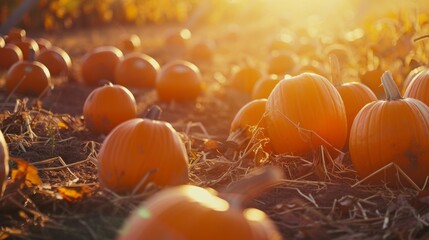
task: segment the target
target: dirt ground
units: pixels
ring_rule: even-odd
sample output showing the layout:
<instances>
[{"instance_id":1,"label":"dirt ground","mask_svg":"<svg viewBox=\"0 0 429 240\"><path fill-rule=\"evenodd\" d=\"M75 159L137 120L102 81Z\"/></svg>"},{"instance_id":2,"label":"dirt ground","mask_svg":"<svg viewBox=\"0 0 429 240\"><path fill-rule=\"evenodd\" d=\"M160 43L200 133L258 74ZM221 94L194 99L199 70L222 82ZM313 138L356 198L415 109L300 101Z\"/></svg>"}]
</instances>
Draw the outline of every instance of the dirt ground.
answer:
<instances>
[{"instance_id":1,"label":"dirt ground","mask_svg":"<svg viewBox=\"0 0 429 240\"><path fill-rule=\"evenodd\" d=\"M240 151L234 153L226 152L221 148L209 148L206 143L208 139L224 143L229 133L230 124L237 110L251 99L249 94L225 87L233 66L266 58L265 40L254 39L254 43L247 47L227 40L227 35L218 34L199 28L192 32L195 40L207 38L214 39L217 45L215 56L212 62L194 61L201 70L208 90L196 102L182 103L167 103L159 101L154 89L140 90L131 89L138 103L138 115L142 116L148 105L157 104L163 109L161 120L170 122L176 130L180 132L189 150L191 179L194 184L219 190L244 176L257 166L271 164L283 167L286 178L283 182L245 205L247 207L256 207L266 212L275 223L285 239L429 239L429 199L426 191L418 191L412 188L391 188L383 185L371 186L358 182L347 153L334 159L319 151L305 157L270 155L264 163L254 163L265 156L262 152L251 153ZM31 239L114 239L124 220L133 208L153 193L149 192L141 196L118 196L99 187L97 179L96 159L98 149L106 136L94 134L85 129L82 114L83 103L93 88L80 83L79 69L82 56L93 47L105 45L117 45L123 35L135 33L141 37L142 45L139 50L157 59L161 65L173 58L188 58L188 56L161 47L163 37L169 31L179 27L174 25L149 25L141 28L115 26L48 33L28 31L29 36L46 38L69 53L72 58L74 78L69 80L55 79L55 89L39 103L32 96L26 101L23 96L10 96L0 89L2 130L5 134L13 160L11 167L17 169L20 158L37 166L42 184L28 184L28 178L25 186L9 185L4 198L0 202L0 238ZM265 29L256 29L239 37L250 40L251 34L264 34ZM28 115L33 133L29 132L26 122Z\"/></svg>"}]
</instances>

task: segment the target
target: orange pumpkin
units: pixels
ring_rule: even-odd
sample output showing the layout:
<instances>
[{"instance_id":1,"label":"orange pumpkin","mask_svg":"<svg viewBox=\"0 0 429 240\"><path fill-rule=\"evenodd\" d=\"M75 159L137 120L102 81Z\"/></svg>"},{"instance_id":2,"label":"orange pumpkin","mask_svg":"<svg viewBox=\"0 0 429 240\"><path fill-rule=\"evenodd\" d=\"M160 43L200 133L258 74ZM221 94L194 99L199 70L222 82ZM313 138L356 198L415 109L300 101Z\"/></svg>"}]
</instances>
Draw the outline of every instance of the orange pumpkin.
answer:
<instances>
[{"instance_id":1,"label":"orange pumpkin","mask_svg":"<svg viewBox=\"0 0 429 240\"><path fill-rule=\"evenodd\" d=\"M115 128L105 139L99 152L98 161L98 174L101 185L119 194L126 194L143 192L147 183L154 183L162 187L188 183L188 157L184 144L175 130L169 123L150 119L135 118L124 122Z\"/></svg>"},{"instance_id":2,"label":"orange pumpkin","mask_svg":"<svg viewBox=\"0 0 429 240\"><path fill-rule=\"evenodd\" d=\"M52 47L52 43L48 40L44 38L38 38L34 40L37 42L37 43L39 47L40 52L41 51L45 49L50 48Z\"/></svg>"},{"instance_id":3,"label":"orange pumpkin","mask_svg":"<svg viewBox=\"0 0 429 240\"><path fill-rule=\"evenodd\" d=\"M425 66L419 66L417 67L412 69L407 75L402 84L402 88L401 91L404 95L407 88L411 82L414 78L415 77L422 72L424 72L422 71L428 68Z\"/></svg>"},{"instance_id":4,"label":"orange pumpkin","mask_svg":"<svg viewBox=\"0 0 429 240\"><path fill-rule=\"evenodd\" d=\"M269 172L271 179L265 178L251 179L238 187L240 188L228 195L222 197L215 191L211 189L205 189L197 186L185 185L170 188L160 191L141 204L131 215L125 223L118 237L119 240L150 239L166 239L211 240L215 239L232 240L242 239L251 240L277 240L282 238L275 225L264 212L255 208L249 208L243 209L242 205L244 198L249 198L249 193L254 193L258 194L269 185L267 184L274 182L281 177L281 172ZM261 187L264 183L266 186Z\"/></svg>"},{"instance_id":5,"label":"orange pumpkin","mask_svg":"<svg viewBox=\"0 0 429 240\"><path fill-rule=\"evenodd\" d=\"M38 61L42 63L49 69L51 76L55 77L58 76L68 76L70 70L72 65L70 56L62 49L58 47L50 47L41 51L36 57L36 61Z\"/></svg>"},{"instance_id":6,"label":"orange pumpkin","mask_svg":"<svg viewBox=\"0 0 429 240\"><path fill-rule=\"evenodd\" d=\"M153 58L145 54L139 53L131 53L126 55L118 64L115 70L115 83L122 85L129 88L150 88L155 87L156 80L160 66L158 62Z\"/></svg>"},{"instance_id":7,"label":"orange pumpkin","mask_svg":"<svg viewBox=\"0 0 429 240\"><path fill-rule=\"evenodd\" d=\"M131 52L137 50L141 45L141 40L139 36L135 34L132 34L128 36L122 38L121 43L121 49L123 49L125 51Z\"/></svg>"},{"instance_id":8,"label":"orange pumpkin","mask_svg":"<svg viewBox=\"0 0 429 240\"><path fill-rule=\"evenodd\" d=\"M379 100L368 104L359 112L354 121L351 129L349 147L353 165L357 173L363 178L368 176L390 163L396 163L418 186L423 186L429 171L429 165L427 161L429 157L429 107L419 100L411 98L402 98L398 89L390 73L386 72L382 77L383 86L386 92L386 100ZM395 173L389 174L385 176L384 180L391 183L396 181L396 170ZM374 181L382 181L384 177L378 174L372 177Z\"/></svg>"},{"instance_id":9,"label":"orange pumpkin","mask_svg":"<svg viewBox=\"0 0 429 240\"><path fill-rule=\"evenodd\" d=\"M189 51L189 55L192 59L200 61L209 61L213 59L214 53L214 43L209 41L201 41L197 43L193 45L192 45Z\"/></svg>"},{"instance_id":10,"label":"orange pumpkin","mask_svg":"<svg viewBox=\"0 0 429 240\"><path fill-rule=\"evenodd\" d=\"M242 67L237 67L232 71L234 71L230 82L232 88L233 88L246 93L251 93L255 84L262 76L261 72L255 67L251 66L246 66Z\"/></svg>"},{"instance_id":11,"label":"orange pumpkin","mask_svg":"<svg viewBox=\"0 0 429 240\"><path fill-rule=\"evenodd\" d=\"M291 74L293 70L296 66L297 62L296 58L293 53L289 52L273 52L270 56L268 62L268 67L267 72L270 74L284 75L285 74Z\"/></svg>"},{"instance_id":12,"label":"orange pumpkin","mask_svg":"<svg viewBox=\"0 0 429 240\"><path fill-rule=\"evenodd\" d=\"M164 45L168 47L185 48L186 48L192 36L192 34L190 30L185 28L177 31L173 31L168 33L165 39L165 41Z\"/></svg>"},{"instance_id":13,"label":"orange pumpkin","mask_svg":"<svg viewBox=\"0 0 429 240\"><path fill-rule=\"evenodd\" d=\"M278 75L270 74L272 75L266 76L268 77L263 77L256 82L253 88L252 93L252 99L268 98L271 92L274 88L279 82L279 81L283 79Z\"/></svg>"},{"instance_id":14,"label":"orange pumpkin","mask_svg":"<svg viewBox=\"0 0 429 240\"><path fill-rule=\"evenodd\" d=\"M380 68L377 68L377 69L365 71L364 73L359 76L361 82L370 88L374 93L377 97L378 99L382 99L385 97L383 87L380 80L382 75L385 71Z\"/></svg>"},{"instance_id":15,"label":"orange pumpkin","mask_svg":"<svg viewBox=\"0 0 429 240\"><path fill-rule=\"evenodd\" d=\"M23 40L26 36L26 31L24 29L18 28L13 28L9 30L7 36L7 42L14 41L19 41Z\"/></svg>"},{"instance_id":16,"label":"orange pumpkin","mask_svg":"<svg viewBox=\"0 0 429 240\"><path fill-rule=\"evenodd\" d=\"M404 97L417 99L429 106L429 68L425 68L425 69L415 76L408 86L405 92Z\"/></svg>"},{"instance_id":17,"label":"orange pumpkin","mask_svg":"<svg viewBox=\"0 0 429 240\"><path fill-rule=\"evenodd\" d=\"M89 85L98 85L101 80L113 82L115 69L120 60L123 56L122 51L115 47L111 46L96 47L93 51L87 53L83 58L81 66L81 73L83 82Z\"/></svg>"},{"instance_id":18,"label":"orange pumpkin","mask_svg":"<svg viewBox=\"0 0 429 240\"><path fill-rule=\"evenodd\" d=\"M192 101L196 99L202 92L202 77L200 72L197 66L189 62L182 60L176 60L168 63L162 67L158 75L156 82L156 89L159 99L163 101Z\"/></svg>"},{"instance_id":19,"label":"orange pumpkin","mask_svg":"<svg viewBox=\"0 0 429 240\"><path fill-rule=\"evenodd\" d=\"M19 61L23 61L23 55L21 49L16 46L16 45L7 43L4 47L0 47L0 68L7 69L8 69L14 64Z\"/></svg>"},{"instance_id":20,"label":"orange pumpkin","mask_svg":"<svg viewBox=\"0 0 429 240\"><path fill-rule=\"evenodd\" d=\"M51 76L47 67L41 63L36 61L33 62L29 61L18 61L10 67L6 74L4 87L9 93L14 92L23 94L36 95L38 96L47 91L53 87L51 80Z\"/></svg>"},{"instance_id":21,"label":"orange pumpkin","mask_svg":"<svg viewBox=\"0 0 429 240\"><path fill-rule=\"evenodd\" d=\"M1 130L0 133L0 196L1 198L3 194L6 187L8 175L9 173L9 154L8 147L3 134Z\"/></svg>"},{"instance_id":22,"label":"orange pumpkin","mask_svg":"<svg viewBox=\"0 0 429 240\"><path fill-rule=\"evenodd\" d=\"M266 123L268 135L271 141L270 142L275 152L280 153L291 153L301 155L315 149L320 145L325 145L331 150L331 146L337 149L342 149L345 143L347 136L347 121L344 103L340 95L333 85L325 77L312 73L304 73L297 76L281 80L273 90L268 99L266 107L267 114Z\"/></svg>"},{"instance_id":23,"label":"orange pumpkin","mask_svg":"<svg viewBox=\"0 0 429 240\"><path fill-rule=\"evenodd\" d=\"M34 39L26 37L19 41L14 41L16 40L9 42L15 44L16 46L20 48L23 54L23 59L26 60L33 60L31 54L32 54L31 51L34 51L35 55L37 55L39 51L39 47L37 43Z\"/></svg>"},{"instance_id":24,"label":"orange pumpkin","mask_svg":"<svg viewBox=\"0 0 429 240\"><path fill-rule=\"evenodd\" d=\"M289 38L281 36L271 40L268 45L268 52L288 51L292 51L293 49L293 45L292 40L289 40ZM292 36L290 36L290 39L292 39Z\"/></svg>"},{"instance_id":25,"label":"orange pumpkin","mask_svg":"<svg viewBox=\"0 0 429 240\"><path fill-rule=\"evenodd\" d=\"M333 84L340 94L345 106L347 121L348 130L347 139L345 146L348 149L348 142L350 130L353 123L354 119L357 114L365 105L369 103L377 100L376 96L369 87L359 82L351 82L343 83L340 70L340 66L337 60L336 56L331 58L332 72L333 72L332 77Z\"/></svg>"},{"instance_id":26,"label":"orange pumpkin","mask_svg":"<svg viewBox=\"0 0 429 240\"><path fill-rule=\"evenodd\" d=\"M116 126L125 121L137 117L137 109L135 99L132 93L126 88L120 85L115 85L110 83L93 90L86 99L83 108L83 115L85 120L85 124L87 128L96 133L108 134Z\"/></svg>"}]
</instances>

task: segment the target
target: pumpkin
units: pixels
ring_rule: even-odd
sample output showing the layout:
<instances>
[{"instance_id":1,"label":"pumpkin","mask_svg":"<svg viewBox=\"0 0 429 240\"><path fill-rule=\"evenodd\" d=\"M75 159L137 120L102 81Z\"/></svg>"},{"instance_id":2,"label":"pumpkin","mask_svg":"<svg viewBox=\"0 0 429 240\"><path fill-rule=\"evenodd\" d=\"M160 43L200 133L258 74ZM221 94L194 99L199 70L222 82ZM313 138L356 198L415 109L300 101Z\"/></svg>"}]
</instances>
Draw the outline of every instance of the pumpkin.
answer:
<instances>
[{"instance_id":1,"label":"pumpkin","mask_svg":"<svg viewBox=\"0 0 429 240\"><path fill-rule=\"evenodd\" d=\"M37 43L34 39L26 37L21 40L20 41L16 40L9 42L20 48L23 54L23 59L26 60L31 60L32 56L30 55L32 54L31 51L35 51L33 52L37 55L39 51L39 47Z\"/></svg>"},{"instance_id":2,"label":"pumpkin","mask_svg":"<svg viewBox=\"0 0 429 240\"><path fill-rule=\"evenodd\" d=\"M262 75L258 68L251 66L245 66L241 67L234 67L232 77L230 83L231 87L240 91L251 94L252 91L255 84L262 76Z\"/></svg>"},{"instance_id":3,"label":"pumpkin","mask_svg":"<svg viewBox=\"0 0 429 240\"><path fill-rule=\"evenodd\" d=\"M370 88L374 93L377 97L378 99L382 99L385 97L383 87L380 80L382 75L385 71L379 67L377 68L372 70L368 70L359 76L361 82Z\"/></svg>"},{"instance_id":4,"label":"pumpkin","mask_svg":"<svg viewBox=\"0 0 429 240\"><path fill-rule=\"evenodd\" d=\"M188 157L184 144L178 134L170 124L166 122L147 118L135 118L123 122L111 131L103 143L99 152L98 161L98 175L101 186L105 187L119 194L129 194L134 192L138 193L144 191L145 187L148 183L153 183L162 187L188 183ZM158 114L154 114L154 118L157 118Z\"/></svg>"},{"instance_id":5,"label":"pumpkin","mask_svg":"<svg viewBox=\"0 0 429 240\"><path fill-rule=\"evenodd\" d=\"M347 137L349 135L351 127L353 123L354 119L357 114L365 105L369 103L377 100L376 96L369 87L359 82L351 82L343 83L340 70L340 66L337 57L334 55L331 56L332 80L333 84L340 94L345 106L345 108L347 119L348 132ZM345 147L348 148L348 137L347 138Z\"/></svg>"},{"instance_id":6,"label":"pumpkin","mask_svg":"<svg viewBox=\"0 0 429 240\"><path fill-rule=\"evenodd\" d=\"M129 53L121 60L116 67L115 72L115 83L122 85L128 88L151 88L155 87L156 80L160 67L159 63L153 58L145 54L141 53Z\"/></svg>"},{"instance_id":7,"label":"pumpkin","mask_svg":"<svg viewBox=\"0 0 429 240\"><path fill-rule=\"evenodd\" d=\"M296 66L297 61L296 58L293 53L289 52L273 52L270 56L268 62L268 67L267 72L270 74L275 74L279 75L290 74Z\"/></svg>"},{"instance_id":8,"label":"pumpkin","mask_svg":"<svg viewBox=\"0 0 429 240\"><path fill-rule=\"evenodd\" d=\"M409 71L407 75L402 83L402 87L401 91L404 95L407 88L413 79L424 70L428 67L424 66L418 66Z\"/></svg>"},{"instance_id":9,"label":"pumpkin","mask_svg":"<svg viewBox=\"0 0 429 240\"><path fill-rule=\"evenodd\" d=\"M122 86L108 82L108 83L93 90L87 97L84 103L83 110L83 115L85 120L85 124L88 129L96 133L107 134L116 126L125 121L137 117L137 111L136 102L132 93L126 88Z\"/></svg>"},{"instance_id":10,"label":"pumpkin","mask_svg":"<svg viewBox=\"0 0 429 240\"><path fill-rule=\"evenodd\" d=\"M48 40L44 38L38 38L34 40L37 42L37 43L39 47L40 52L41 51L45 49L50 48L52 47L52 43Z\"/></svg>"},{"instance_id":11,"label":"pumpkin","mask_svg":"<svg viewBox=\"0 0 429 240\"><path fill-rule=\"evenodd\" d=\"M232 122L231 121L230 133L228 137L227 142L233 143L237 144L234 146L240 147L241 145L252 137L253 133L257 133L252 128L256 127L260 127L264 130L265 126L263 117L265 112L265 106L268 99L257 99L249 102L242 107L240 109L236 114ZM257 137L265 137L267 133L263 132L263 136L257 135Z\"/></svg>"},{"instance_id":12,"label":"pumpkin","mask_svg":"<svg viewBox=\"0 0 429 240\"><path fill-rule=\"evenodd\" d=\"M5 77L5 81L4 88L10 93L14 92L24 94L35 95L39 96L45 93L53 87L51 80L51 76L47 67L41 63L36 61L29 61L25 60L23 61L19 61L12 65L7 72Z\"/></svg>"},{"instance_id":13,"label":"pumpkin","mask_svg":"<svg viewBox=\"0 0 429 240\"><path fill-rule=\"evenodd\" d=\"M87 53L83 58L81 66L81 73L83 82L89 85L98 85L101 80L113 82L115 69L120 60L123 56L122 51L115 47L111 46L102 46L96 48L92 51Z\"/></svg>"},{"instance_id":14,"label":"pumpkin","mask_svg":"<svg viewBox=\"0 0 429 240\"><path fill-rule=\"evenodd\" d=\"M260 193L271 184L276 183L281 177L281 173L278 169L270 168L265 172L242 181L228 194L219 194L214 190L191 185L183 185L165 189L153 195L134 210L123 226L118 237L119 240L148 239L179 239L198 240L202 239L209 240L213 239L234 240L240 239L253 240L273 240L282 238L275 225L264 212L255 208L249 208L243 209L242 205L244 200Z\"/></svg>"},{"instance_id":15,"label":"pumpkin","mask_svg":"<svg viewBox=\"0 0 429 240\"><path fill-rule=\"evenodd\" d=\"M4 38L0 36L0 48L3 48L5 45L6 44Z\"/></svg>"},{"instance_id":16,"label":"pumpkin","mask_svg":"<svg viewBox=\"0 0 429 240\"><path fill-rule=\"evenodd\" d=\"M6 187L8 175L9 173L9 154L8 147L3 134L1 130L0 133L0 196L1 198L3 194Z\"/></svg>"},{"instance_id":17,"label":"pumpkin","mask_svg":"<svg viewBox=\"0 0 429 240\"><path fill-rule=\"evenodd\" d=\"M414 98L419 100L429 106L429 68L425 68L425 69L415 76L408 86L404 94L404 97Z\"/></svg>"},{"instance_id":18,"label":"pumpkin","mask_svg":"<svg viewBox=\"0 0 429 240\"><path fill-rule=\"evenodd\" d=\"M131 34L131 35L123 37L121 40L121 49L123 49L125 51L131 52L137 50L141 45L141 40L139 36L135 34Z\"/></svg>"},{"instance_id":19,"label":"pumpkin","mask_svg":"<svg viewBox=\"0 0 429 240\"><path fill-rule=\"evenodd\" d=\"M16 46L17 45L11 44L6 44L5 46L0 48L0 68L7 69L8 69L15 63L23 60L23 55L21 49Z\"/></svg>"},{"instance_id":20,"label":"pumpkin","mask_svg":"<svg viewBox=\"0 0 429 240\"><path fill-rule=\"evenodd\" d=\"M357 173L360 177L364 178L391 163L396 163L418 186L423 186L429 171L429 165L427 161L429 158L429 107L419 100L411 98L402 98L398 89L390 73L386 72L382 77L383 86L386 92L386 100L380 100L367 104L357 115L354 121L351 129L349 147L353 165ZM373 175L372 181L379 181L384 180L391 183L396 182L396 173L388 174L384 177L379 174Z\"/></svg>"},{"instance_id":21,"label":"pumpkin","mask_svg":"<svg viewBox=\"0 0 429 240\"><path fill-rule=\"evenodd\" d=\"M268 99L266 106L266 120L267 132L270 139L270 143L276 153L291 153L299 155L304 154L316 148L321 145L325 145L333 154L333 148L342 149L345 143L347 136L347 121L344 103L340 95L333 85L323 76L312 73L304 73L297 76L281 80L273 90Z\"/></svg>"},{"instance_id":22,"label":"pumpkin","mask_svg":"<svg viewBox=\"0 0 429 240\"><path fill-rule=\"evenodd\" d=\"M189 55L192 59L200 61L209 61L213 59L214 53L214 43L209 41L201 41L191 46L191 48L189 50Z\"/></svg>"},{"instance_id":23,"label":"pumpkin","mask_svg":"<svg viewBox=\"0 0 429 240\"><path fill-rule=\"evenodd\" d=\"M202 80L202 76L198 67L192 63L182 60L176 60L168 63L161 67L161 68L156 81L156 90L158 97L161 101L192 101L196 99L202 92L203 88Z\"/></svg>"},{"instance_id":24,"label":"pumpkin","mask_svg":"<svg viewBox=\"0 0 429 240\"><path fill-rule=\"evenodd\" d=\"M42 63L49 69L51 76L55 77L60 76L68 76L70 70L72 65L70 56L67 54L68 53L61 48L53 46L55 47L50 47L43 50L36 56L36 61L38 61Z\"/></svg>"},{"instance_id":25,"label":"pumpkin","mask_svg":"<svg viewBox=\"0 0 429 240\"><path fill-rule=\"evenodd\" d=\"M293 47L292 36L282 35L271 40L268 45L268 52L289 51L293 51Z\"/></svg>"},{"instance_id":26,"label":"pumpkin","mask_svg":"<svg viewBox=\"0 0 429 240\"><path fill-rule=\"evenodd\" d=\"M175 48L186 48L192 36L192 34L190 30L186 28L170 32L166 35L164 45L170 48L172 47Z\"/></svg>"},{"instance_id":27,"label":"pumpkin","mask_svg":"<svg viewBox=\"0 0 429 240\"><path fill-rule=\"evenodd\" d=\"M7 42L15 41L19 41L23 40L26 36L26 31L24 29L18 28L13 28L9 30L7 36Z\"/></svg>"},{"instance_id":28,"label":"pumpkin","mask_svg":"<svg viewBox=\"0 0 429 240\"><path fill-rule=\"evenodd\" d=\"M256 82L253 88L252 93L252 99L255 99L268 98L271 92L278 83L278 82L283 79L278 75L272 74L265 77L263 77ZM288 77L290 77L289 74Z\"/></svg>"}]
</instances>

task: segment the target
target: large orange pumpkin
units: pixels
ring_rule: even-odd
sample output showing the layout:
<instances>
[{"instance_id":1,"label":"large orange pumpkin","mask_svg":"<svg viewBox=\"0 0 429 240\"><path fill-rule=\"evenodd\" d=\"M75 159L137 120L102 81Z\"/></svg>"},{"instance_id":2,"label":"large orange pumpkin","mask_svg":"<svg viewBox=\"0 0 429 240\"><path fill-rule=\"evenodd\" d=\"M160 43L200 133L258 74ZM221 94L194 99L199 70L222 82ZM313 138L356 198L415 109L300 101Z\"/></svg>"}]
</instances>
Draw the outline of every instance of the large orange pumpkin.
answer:
<instances>
[{"instance_id":1,"label":"large orange pumpkin","mask_svg":"<svg viewBox=\"0 0 429 240\"><path fill-rule=\"evenodd\" d=\"M429 106L429 68L426 68L423 70L414 77L407 87L406 91L405 89L404 97L414 98L419 100Z\"/></svg>"},{"instance_id":2,"label":"large orange pumpkin","mask_svg":"<svg viewBox=\"0 0 429 240\"><path fill-rule=\"evenodd\" d=\"M137 109L135 99L132 93L126 88L120 85L116 85L109 83L105 85L94 89L88 96L85 101L83 108L83 115L85 120L85 124L87 128L96 133L107 134L116 126L125 121L137 117Z\"/></svg>"},{"instance_id":3,"label":"large orange pumpkin","mask_svg":"<svg viewBox=\"0 0 429 240\"><path fill-rule=\"evenodd\" d=\"M19 41L18 40L9 42L20 48L23 54L23 59L26 60L30 60L30 61L34 59L32 55L33 53L33 52L37 55L39 52L39 47L37 43L34 39L26 37Z\"/></svg>"},{"instance_id":4,"label":"large orange pumpkin","mask_svg":"<svg viewBox=\"0 0 429 240\"><path fill-rule=\"evenodd\" d=\"M83 82L89 85L98 85L100 81L104 80L107 81L114 82L114 75L115 69L120 60L123 56L122 51L115 47L111 46L103 46L95 48L93 51L87 53L83 58L81 66L81 73Z\"/></svg>"},{"instance_id":5,"label":"large orange pumpkin","mask_svg":"<svg viewBox=\"0 0 429 240\"><path fill-rule=\"evenodd\" d=\"M124 122L115 128L105 139L99 152L98 161L98 174L101 185L120 194L129 194L133 192L143 192L147 183L154 183L160 186L169 186L188 183L188 157L184 144L175 130L169 123L150 119L135 118Z\"/></svg>"},{"instance_id":6,"label":"large orange pumpkin","mask_svg":"<svg viewBox=\"0 0 429 240\"><path fill-rule=\"evenodd\" d=\"M47 67L41 63L36 61L19 61L10 67L6 74L4 87L9 93L14 92L24 94L37 95L37 96L47 92L51 88L53 87L51 80L51 76Z\"/></svg>"},{"instance_id":7,"label":"large orange pumpkin","mask_svg":"<svg viewBox=\"0 0 429 240\"><path fill-rule=\"evenodd\" d=\"M359 112L354 121L351 129L349 147L353 165L358 174L363 178L368 176L385 166L391 163L396 163L418 186L423 186L427 176L429 175L429 165L427 160L429 159L429 107L419 100L410 98L402 98L396 85L390 73L386 72L382 77L382 81L386 92L386 100L379 100L368 104ZM396 174L387 174L384 180L390 182L396 182ZM373 179L377 181L383 180L382 174L376 174Z\"/></svg>"},{"instance_id":8,"label":"large orange pumpkin","mask_svg":"<svg viewBox=\"0 0 429 240\"><path fill-rule=\"evenodd\" d=\"M70 56L67 53L67 52L62 49L58 47L53 46L45 49L40 52L39 53L36 57L36 61L38 61L42 63L49 69L51 76L55 77L60 76L68 76L70 70L72 65Z\"/></svg>"},{"instance_id":9,"label":"large orange pumpkin","mask_svg":"<svg viewBox=\"0 0 429 240\"><path fill-rule=\"evenodd\" d=\"M158 62L153 58L145 54L141 53L130 53L125 56L117 65L115 71L115 83L122 85L129 88L151 88L155 87L157 77L160 66Z\"/></svg>"},{"instance_id":10,"label":"large orange pumpkin","mask_svg":"<svg viewBox=\"0 0 429 240\"><path fill-rule=\"evenodd\" d=\"M272 182L281 177L281 173L268 173L279 176L268 176L273 179L259 178L256 183L255 181L244 183L247 185L240 185L238 191L232 192L228 199L228 195L224 195L224 198L220 197L216 191L195 186L189 185L184 185L170 188L160 191L139 206L126 221L118 237L119 240L158 239L215 240L213 239L234 240L242 239L251 240L276 240L282 238L275 225L264 212L255 208L242 209L242 199L249 196L243 196L254 193L258 194L268 186L261 187L261 184L266 184Z\"/></svg>"},{"instance_id":11,"label":"large orange pumpkin","mask_svg":"<svg viewBox=\"0 0 429 240\"><path fill-rule=\"evenodd\" d=\"M4 47L0 47L0 68L7 69L8 69L15 63L23 60L23 55L21 49L16 46L16 45L7 43Z\"/></svg>"},{"instance_id":12,"label":"large orange pumpkin","mask_svg":"<svg viewBox=\"0 0 429 240\"><path fill-rule=\"evenodd\" d=\"M163 101L192 101L196 99L202 92L203 88L202 81L202 77L200 72L197 66L187 61L181 60L176 60L170 62L163 66L162 66L157 78L156 83L156 89L159 99Z\"/></svg>"},{"instance_id":13,"label":"large orange pumpkin","mask_svg":"<svg viewBox=\"0 0 429 240\"><path fill-rule=\"evenodd\" d=\"M353 123L354 119L357 114L365 105L369 103L377 100L376 96L369 87L359 82L350 82L344 83L342 80L339 63L337 58L333 57L331 60L332 70L332 80L335 87L340 94L345 106L347 121L348 130L347 139L345 146L348 149L348 140L351 127Z\"/></svg>"},{"instance_id":14,"label":"large orange pumpkin","mask_svg":"<svg viewBox=\"0 0 429 240\"><path fill-rule=\"evenodd\" d=\"M282 80L282 77L278 75L272 74L265 77L263 77L256 82L253 88L252 93L252 99L255 99L268 98L275 86Z\"/></svg>"},{"instance_id":15,"label":"large orange pumpkin","mask_svg":"<svg viewBox=\"0 0 429 240\"><path fill-rule=\"evenodd\" d=\"M304 73L297 76L281 80L273 90L268 99L266 107L267 115L266 121L267 131L274 151L278 153L291 153L301 155L317 148L319 145L331 146L337 149L342 149L345 143L347 136L347 121L344 103L340 95L333 85L325 77L312 73Z\"/></svg>"},{"instance_id":16,"label":"large orange pumpkin","mask_svg":"<svg viewBox=\"0 0 429 240\"><path fill-rule=\"evenodd\" d=\"M6 186L9 170L9 154L8 147L3 134L1 130L0 133L0 198L3 194Z\"/></svg>"}]
</instances>

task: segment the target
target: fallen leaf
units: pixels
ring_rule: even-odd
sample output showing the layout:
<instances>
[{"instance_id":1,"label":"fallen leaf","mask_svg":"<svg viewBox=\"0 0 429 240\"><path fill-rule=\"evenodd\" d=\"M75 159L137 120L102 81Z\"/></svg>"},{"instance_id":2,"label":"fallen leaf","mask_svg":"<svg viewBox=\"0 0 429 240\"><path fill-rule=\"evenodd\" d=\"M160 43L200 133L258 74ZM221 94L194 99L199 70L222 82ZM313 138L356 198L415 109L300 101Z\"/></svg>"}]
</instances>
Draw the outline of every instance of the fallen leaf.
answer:
<instances>
[{"instance_id":1,"label":"fallen leaf","mask_svg":"<svg viewBox=\"0 0 429 240\"><path fill-rule=\"evenodd\" d=\"M82 199L83 197L88 196L90 195L91 191L91 189L87 186L83 185L85 186L73 187L61 187L57 188L58 193L60 194L62 198L69 202L71 202L75 203Z\"/></svg>"},{"instance_id":2,"label":"fallen leaf","mask_svg":"<svg viewBox=\"0 0 429 240\"><path fill-rule=\"evenodd\" d=\"M24 186L30 187L35 186L42 184L42 180L38 174L38 172L37 168L28 162L22 159L18 158L12 158L16 165L16 168L12 169L11 174L11 180L13 183L20 182L19 187L20 189L24 188Z\"/></svg>"}]
</instances>

